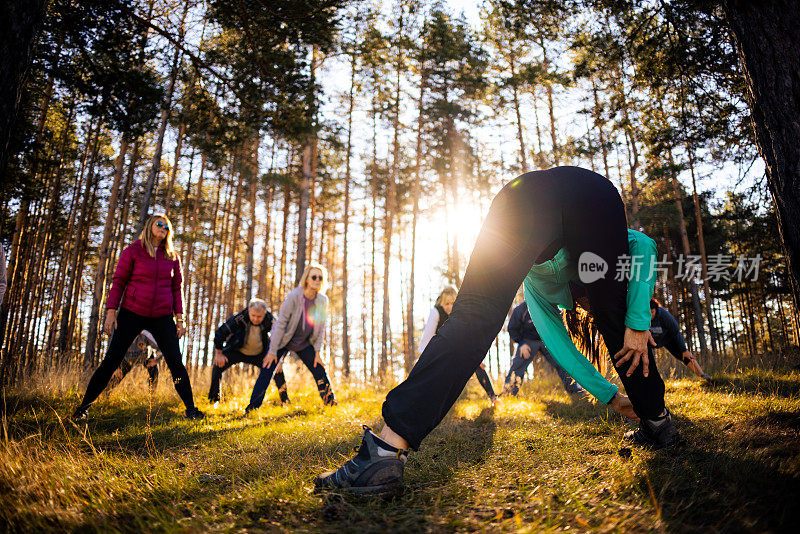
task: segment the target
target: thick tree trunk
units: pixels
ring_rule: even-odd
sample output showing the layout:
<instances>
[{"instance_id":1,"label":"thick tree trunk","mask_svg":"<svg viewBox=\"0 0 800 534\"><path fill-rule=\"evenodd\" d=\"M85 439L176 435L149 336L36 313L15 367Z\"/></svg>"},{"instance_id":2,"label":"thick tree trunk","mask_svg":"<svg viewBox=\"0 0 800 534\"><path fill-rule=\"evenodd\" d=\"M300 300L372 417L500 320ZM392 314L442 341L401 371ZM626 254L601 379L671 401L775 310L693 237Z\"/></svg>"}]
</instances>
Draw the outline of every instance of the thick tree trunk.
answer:
<instances>
[{"instance_id":1,"label":"thick tree trunk","mask_svg":"<svg viewBox=\"0 0 800 534\"><path fill-rule=\"evenodd\" d=\"M348 289L349 285L348 274L348 240L350 213L351 158L352 154L352 134L354 103L356 66L357 56L353 52L351 56L351 71L350 86L348 98L348 123L345 166L345 189L343 231L342 287L342 365L345 378L350 378L350 350L348 308Z\"/></svg>"},{"instance_id":2,"label":"thick tree trunk","mask_svg":"<svg viewBox=\"0 0 800 534\"><path fill-rule=\"evenodd\" d=\"M10 141L20 102L41 24L44 19L49 2L45 0L16 0L4 3L3 15L0 19L0 183L4 183L6 166L10 155Z\"/></svg>"},{"instance_id":3,"label":"thick tree trunk","mask_svg":"<svg viewBox=\"0 0 800 534\"><path fill-rule=\"evenodd\" d=\"M800 308L800 144L800 136L800 84L797 77L800 72L800 15L796 2L788 0L768 0L764 2L750 2L742 0L724 0L723 6L747 85L746 95L750 108L757 144L765 162L769 187L776 205L781 236L789 258L795 308Z\"/></svg>"},{"instance_id":4,"label":"thick tree trunk","mask_svg":"<svg viewBox=\"0 0 800 534\"><path fill-rule=\"evenodd\" d=\"M389 352L391 342L390 335L389 276L392 251L391 247L394 229L394 220L397 201L397 178L399 162L400 106L401 88L400 81L403 51L402 45L398 43L398 50L395 67L395 81L392 116L393 135L392 152L393 157L387 185L385 207L384 238L384 259L383 299L381 349L379 373L382 382L390 371ZM404 25L403 13L402 8L398 20L398 36L403 37Z\"/></svg>"},{"instance_id":5,"label":"thick tree trunk","mask_svg":"<svg viewBox=\"0 0 800 534\"><path fill-rule=\"evenodd\" d=\"M256 134L250 156L249 168L250 178L249 214L250 218L247 237L246 276L246 300L249 301L253 296L253 283L255 236L255 232L257 223L256 214L256 208L258 185L258 161L259 139Z\"/></svg>"},{"instance_id":6,"label":"thick tree trunk","mask_svg":"<svg viewBox=\"0 0 800 534\"><path fill-rule=\"evenodd\" d=\"M112 230L116 215L120 186L124 172L124 163L128 148L128 141L123 134L120 144L119 154L115 164L115 170L104 228L102 241L99 250L97 270L95 276L92 303L87 334L86 349L84 356L84 365L87 369L94 363L98 346L98 337L100 318L99 310L104 299L107 265L109 254L109 247L112 236Z\"/></svg>"},{"instance_id":7,"label":"thick tree trunk","mask_svg":"<svg viewBox=\"0 0 800 534\"><path fill-rule=\"evenodd\" d=\"M673 190L675 204L679 215L679 226L683 248L684 260L688 260L691 252L686 226L681 194L678 181L673 170L670 174ZM698 289L695 281L693 278L688 281L691 291L695 319L702 355L707 358L707 347L704 329L704 323L702 313L702 307L700 302ZM668 152L669 163L672 169L676 168L671 149Z\"/></svg>"},{"instance_id":8,"label":"thick tree trunk","mask_svg":"<svg viewBox=\"0 0 800 534\"><path fill-rule=\"evenodd\" d=\"M717 337L713 313L713 297L711 293L709 282L707 256L704 237L703 224L699 196L697 192L696 180L693 157L690 152L689 161L691 174L692 178L693 192L692 196L694 205L697 230L697 237L699 250L701 257L701 263L704 294L706 298L705 307L708 324L713 357L716 357L718 350Z\"/></svg>"},{"instance_id":9,"label":"thick tree trunk","mask_svg":"<svg viewBox=\"0 0 800 534\"><path fill-rule=\"evenodd\" d=\"M308 213L310 201L310 192L312 181L311 161L313 152L311 144L311 139L303 146L302 159L302 177L299 196L298 215L297 253L296 262L295 284L297 284L305 268L306 262L307 236L308 226Z\"/></svg>"},{"instance_id":10,"label":"thick tree trunk","mask_svg":"<svg viewBox=\"0 0 800 534\"><path fill-rule=\"evenodd\" d=\"M512 77L512 88L513 102L517 126L517 134L519 145L519 155L518 159L520 167L520 174L527 172L528 168L526 158L526 152L524 138L523 127L521 117L517 83L516 74L516 59L513 51L509 55L509 65Z\"/></svg>"},{"instance_id":11,"label":"thick tree trunk","mask_svg":"<svg viewBox=\"0 0 800 534\"><path fill-rule=\"evenodd\" d=\"M300 190L298 217L298 227L295 284L299 282L306 265L308 221L307 222L310 197L314 179L314 164L316 133L312 133L308 138L303 146L302 159L302 178ZM309 93L309 109L313 110L315 106L315 96L314 92L316 67L316 49L313 50L310 68Z\"/></svg>"},{"instance_id":12,"label":"thick tree trunk","mask_svg":"<svg viewBox=\"0 0 800 534\"><path fill-rule=\"evenodd\" d=\"M166 188L164 203L164 212L169 216L171 212L172 197L177 176L180 162L183 139L185 134L185 124L181 122L176 142L174 161L167 189Z\"/></svg>"},{"instance_id":13,"label":"thick tree trunk","mask_svg":"<svg viewBox=\"0 0 800 534\"><path fill-rule=\"evenodd\" d=\"M415 177L413 189L413 197L411 251L411 265L408 301L406 316L407 332L407 339L404 366L405 370L408 374L413 366L416 352L414 320L415 274L416 260L416 242L417 224L419 212L419 202L421 191L422 130L423 122L422 109L426 83L425 69L422 67L423 74L420 84L420 90L417 105L419 112L417 124L416 155L414 173ZM523 172L526 166L524 162L524 148L521 135L520 137Z\"/></svg>"},{"instance_id":14,"label":"thick tree trunk","mask_svg":"<svg viewBox=\"0 0 800 534\"><path fill-rule=\"evenodd\" d=\"M173 62L168 84L166 96L162 106L160 117L160 122L156 137L155 149L152 160L151 167L145 186L140 205L140 211L136 227L134 229L136 236L140 233L149 214L151 201L157 177L160 170L164 136L171 112L172 100L175 85L179 67L180 50L176 48L173 58Z\"/></svg>"}]
</instances>

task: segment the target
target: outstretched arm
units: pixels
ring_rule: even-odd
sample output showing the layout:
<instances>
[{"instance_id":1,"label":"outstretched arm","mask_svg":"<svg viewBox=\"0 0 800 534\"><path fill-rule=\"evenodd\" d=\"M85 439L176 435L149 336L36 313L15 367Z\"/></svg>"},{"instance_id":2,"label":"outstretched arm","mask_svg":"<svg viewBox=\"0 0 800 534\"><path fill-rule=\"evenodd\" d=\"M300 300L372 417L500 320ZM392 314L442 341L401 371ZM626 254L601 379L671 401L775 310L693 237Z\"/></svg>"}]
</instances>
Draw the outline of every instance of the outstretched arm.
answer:
<instances>
[{"instance_id":1,"label":"outstretched arm","mask_svg":"<svg viewBox=\"0 0 800 534\"><path fill-rule=\"evenodd\" d=\"M419 343L419 355L423 352L434 335L440 317L437 309L433 308L428 318L423 330L422 336Z\"/></svg>"}]
</instances>

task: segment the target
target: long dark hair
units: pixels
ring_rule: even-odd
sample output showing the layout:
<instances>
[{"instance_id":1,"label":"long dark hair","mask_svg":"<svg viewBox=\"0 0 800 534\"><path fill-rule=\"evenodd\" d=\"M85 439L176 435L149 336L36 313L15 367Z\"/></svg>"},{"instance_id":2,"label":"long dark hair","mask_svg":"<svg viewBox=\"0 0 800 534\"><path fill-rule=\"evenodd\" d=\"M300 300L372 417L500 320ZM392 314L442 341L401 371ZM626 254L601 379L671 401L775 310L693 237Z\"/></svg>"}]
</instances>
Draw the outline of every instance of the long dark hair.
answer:
<instances>
[{"instance_id":1,"label":"long dark hair","mask_svg":"<svg viewBox=\"0 0 800 534\"><path fill-rule=\"evenodd\" d=\"M599 331L591 314L584 309L576 305L573 310L565 310L565 323L568 331L572 339L579 351L583 353L589 360L601 373L605 373L608 352L603 341L602 336Z\"/></svg>"}]
</instances>

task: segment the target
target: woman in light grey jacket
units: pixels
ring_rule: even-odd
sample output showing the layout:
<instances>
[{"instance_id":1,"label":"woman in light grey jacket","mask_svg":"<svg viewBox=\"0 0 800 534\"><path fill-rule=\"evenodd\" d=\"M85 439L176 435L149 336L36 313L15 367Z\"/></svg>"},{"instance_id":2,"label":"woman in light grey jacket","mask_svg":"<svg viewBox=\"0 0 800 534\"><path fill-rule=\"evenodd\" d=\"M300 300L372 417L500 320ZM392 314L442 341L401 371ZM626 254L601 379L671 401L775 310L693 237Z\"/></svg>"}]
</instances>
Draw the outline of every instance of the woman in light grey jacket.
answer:
<instances>
[{"instance_id":1,"label":"woman in light grey jacket","mask_svg":"<svg viewBox=\"0 0 800 534\"><path fill-rule=\"evenodd\" d=\"M298 286L288 293L280 309L278 317L271 328L269 349L263 361L262 368L254 386L246 412L259 408L263 402L267 388L278 364L289 351L295 352L312 374L317 385L319 393L325 405L336 405L329 379L319 355L324 340L327 315L328 299L323 293L325 270L321 265L311 264L306 268L301 277Z\"/></svg>"}]
</instances>

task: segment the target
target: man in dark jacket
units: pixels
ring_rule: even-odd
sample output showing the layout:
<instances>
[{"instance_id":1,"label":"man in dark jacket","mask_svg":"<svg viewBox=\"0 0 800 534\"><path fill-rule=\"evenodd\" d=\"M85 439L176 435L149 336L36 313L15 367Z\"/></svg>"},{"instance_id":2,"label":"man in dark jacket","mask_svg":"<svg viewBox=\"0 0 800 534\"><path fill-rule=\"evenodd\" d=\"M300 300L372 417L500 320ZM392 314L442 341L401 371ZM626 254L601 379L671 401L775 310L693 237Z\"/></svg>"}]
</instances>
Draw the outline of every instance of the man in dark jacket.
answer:
<instances>
[{"instance_id":1,"label":"man in dark jacket","mask_svg":"<svg viewBox=\"0 0 800 534\"><path fill-rule=\"evenodd\" d=\"M696 358L688 349L679 328L677 321L665 308L661 307L659 301L654 298L650 300L651 322L650 331L656 344L656 348L664 347L671 353L673 357L682 362L696 375L706 380L711 380L711 377L703 371Z\"/></svg>"},{"instance_id":2,"label":"man in dark jacket","mask_svg":"<svg viewBox=\"0 0 800 534\"><path fill-rule=\"evenodd\" d=\"M554 360L544 344L532 321L526 302L522 301L513 311L508 324L508 330L511 340L518 345L509 371L505 380L504 392L516 396L521 385L527 368L539 351L545 360L555 369L563 383L567 393L579 393L584 389L573 380L567 372Z\"/></svg>"},{"instance_id":3,"label":"man in dark jacket","mask_svg":"<svg viewBox=\"0 0 800 534\"><path fill-rule=\"evenodd\" d=\"M218 402L220 398L220 382L223 372L233 365L240 363L246 363L261 368L265 356L269 347L269 333L274 319L263 300L255 298L248 303L247 308L229 318L216 330L214 338L215 355L213 361L211 383L208 397L211 402ZM274 380L279 392L282 404L289 402L283 371L274 373Z\"/></svg>"}]
</instances>

